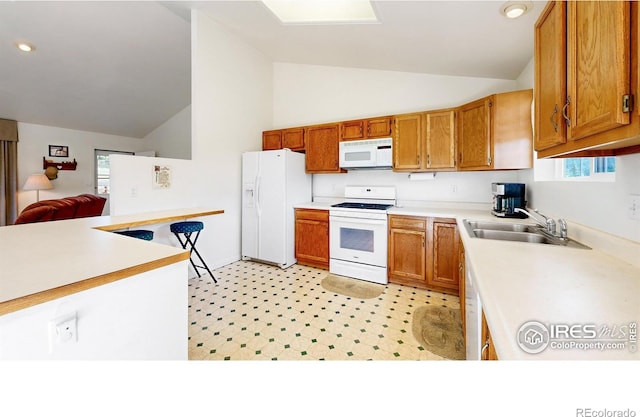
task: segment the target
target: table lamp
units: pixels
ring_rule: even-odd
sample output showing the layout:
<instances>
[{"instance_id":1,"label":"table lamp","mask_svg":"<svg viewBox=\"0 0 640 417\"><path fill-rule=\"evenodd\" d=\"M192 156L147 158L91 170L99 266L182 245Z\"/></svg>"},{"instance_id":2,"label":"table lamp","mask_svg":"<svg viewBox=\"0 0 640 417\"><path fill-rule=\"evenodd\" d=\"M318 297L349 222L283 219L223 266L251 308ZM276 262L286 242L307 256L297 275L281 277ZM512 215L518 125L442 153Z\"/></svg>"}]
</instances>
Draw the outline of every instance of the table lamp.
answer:
<instances>
[{"instance_id":1,"label":"table lamp","mask_svg":"<svg viewBox=\"0 0 640 417\"><path fill-rule=\"evenodd\" d=\"M36 190L37 194L37 201L39 201L39 191L42 190L52 189L53 185L47 177L46 175L42 174L33 174L28 177L23 188L25 190Z\"/></svg>"}]
</instances>

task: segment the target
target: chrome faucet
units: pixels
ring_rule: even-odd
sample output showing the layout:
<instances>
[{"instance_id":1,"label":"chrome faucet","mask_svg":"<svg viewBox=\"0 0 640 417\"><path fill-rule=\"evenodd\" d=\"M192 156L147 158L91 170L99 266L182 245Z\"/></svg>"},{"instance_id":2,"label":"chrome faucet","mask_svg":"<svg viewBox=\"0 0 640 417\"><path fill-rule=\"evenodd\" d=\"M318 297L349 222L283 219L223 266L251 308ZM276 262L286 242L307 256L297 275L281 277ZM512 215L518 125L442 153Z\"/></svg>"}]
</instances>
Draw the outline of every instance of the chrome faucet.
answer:
<instances>
[{"instance_id":1,"label":"chrome faucet","mask_svg":"<svg viewBox=\"0 0 640 417\"><path fill-rule=\"evenodd\" d=\"M560 236L556 235L556 223L553 219L546 216L541 213L536 209L533 210L537 215L544 219L544 222L537 218L533 216L528 210L520 208L515 208L514 211L522 213L533 220L541 226L545 228L548 233L556 237L561 237L566 238L567 228L566 221L562 219L558 220L561 226L561 232Z\"/></svg>"},{"instance_id":2,"label":"chrome faucet","mask_svg":"<svg viewBox=\"0 0 640 417\"><path fill-rule=\"evenodd\" d=\"M558 224L560 225L560 236L558 236L562 239L567 239L568 235L567 234L567 224L565 220L561 218L561 219L558 220Z\"/></svg>"}]
</instances>

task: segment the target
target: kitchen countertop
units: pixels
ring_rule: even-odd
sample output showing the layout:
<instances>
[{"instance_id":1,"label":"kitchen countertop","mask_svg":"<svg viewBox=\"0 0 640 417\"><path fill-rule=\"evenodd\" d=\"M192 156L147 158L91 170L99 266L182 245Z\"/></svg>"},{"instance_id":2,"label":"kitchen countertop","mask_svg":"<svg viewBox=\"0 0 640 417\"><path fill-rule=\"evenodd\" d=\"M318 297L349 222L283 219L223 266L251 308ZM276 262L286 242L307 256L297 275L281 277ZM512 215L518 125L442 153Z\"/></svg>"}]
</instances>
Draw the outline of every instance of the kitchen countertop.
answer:
<instances>
[{"instance_id":1,"label":"kitchen countertop","mask_svg":"<svg viewBox=\"0 0 640 417\"><path fill-rule=\"evenodd\" d=\"M640 250L640 244L622 239L569 222L569 237L591 246L591 250L551 245L473 238L469 236L463 224L464 219L522 223L533 223L527 219L504 219L493 216L486 210L468 210L457 208L431 207L391 208L389 214L443 217L456 218L465 250L467 266L472 270L498 357L504 359L574 360L579 359L640 359L640 354L630 351L628 342L623 350L569 349L554 349L550 347L537 354L525 353L517 343L518 331L525 322L536 321L547 325L594 325L598 335L596 339L570 339L579 342L596 342L606 338L599 333L606 327L617 337L620 331L629 332L629 324L640 320L640 307L637 298L640 293L640 267L636 258ZM589 336L587 330L581 335Z\"/></svg>"},{"instance_id":2,"label":"kitchen countertop","mask_svg":"<svg viewBox=\"0 0 640 417\"><path fill-rule=\"evenodd\" d=\"M102 216L0 227L0 315L5 314L154 269L184 260L189 260L189 252L181 248L133 238L106 231L157 223L166 222L223 213L223 211L196 208L152 212L121 216Z\"/></svg>"},{"instance_id":3,"label":"kitchen countertop","mask_svg":"<svg viewBox=\"0 0 640 417\"><path fill-rule=\"evenodd\" d=\"M577 360L608 359L639 360L640 354L630 351L628 341L624 349L560 349L549 347L537 354L525 353L517 342L518 332L522 325L530 321L537 321L548 327L560 325L575 326L576 331L582 330L581 325L594 326L577 335L586 338L565 340L579 342L611 342L623 332L628 336L630 324L640 322L640 304L637 299L640 292L640 243L616 237L572 222L568 222L569 237L591 247L590 250L543 244L502 241L470 237L463 225L463 219L523 223L534 223L528 219L507 219L494 217L485 206L459 203L449 206L445 203L426 206L393 207L387 214L433 217L456 218L465 249L467 267L472 271L499 359ZM319 202L304 207L309 208L328 209L329 203ZM596 329L596 339L589 338L589 329ZM609 337L602 336L608 330Z\"/></svg>"}]
</instances>

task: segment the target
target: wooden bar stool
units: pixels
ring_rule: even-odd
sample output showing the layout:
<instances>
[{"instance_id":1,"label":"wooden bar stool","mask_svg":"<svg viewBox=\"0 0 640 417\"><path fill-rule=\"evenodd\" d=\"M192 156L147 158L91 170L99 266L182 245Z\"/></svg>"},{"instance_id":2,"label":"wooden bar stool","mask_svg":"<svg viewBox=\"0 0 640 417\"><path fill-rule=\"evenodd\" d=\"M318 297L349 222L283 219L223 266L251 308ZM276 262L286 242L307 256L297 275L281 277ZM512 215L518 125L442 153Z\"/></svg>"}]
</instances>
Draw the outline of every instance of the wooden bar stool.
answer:
<instances>
[{"instance_id":1,"label":"wooden bar stool","mask_svg":"<svg viewBox=\"0 0 640 417\"><path fill-rule=\"evenodd\" d=\"M154 234L154 232L149 230L128 230L124 231L116 231L115 233L140 239L146 240L149 241L153 240Z\"/></svg>"},{"instance_id":2,"label":"wooden bar stool","mask_svg":"<svg viewBox=\"0 0 640 417\"><path fill-rule=\"evenodd\" d=\"M204 226L203 222L197 221L184 221L171 224L170 226L170 230L176 237L180 243L183 249L189 248L190 252L190 261L198 276L201 277L201 275L197 268L205 269L209 274L215 283L217 283L216 279L197 250L196 247L196 243L200 233L203 230ZM192 256L194 252L202 264L203 265L196 265ZM194 232L195 236L191 239ZM181 236L181 234L184 238L184 242Z\"/></svg>"}]
</instances>

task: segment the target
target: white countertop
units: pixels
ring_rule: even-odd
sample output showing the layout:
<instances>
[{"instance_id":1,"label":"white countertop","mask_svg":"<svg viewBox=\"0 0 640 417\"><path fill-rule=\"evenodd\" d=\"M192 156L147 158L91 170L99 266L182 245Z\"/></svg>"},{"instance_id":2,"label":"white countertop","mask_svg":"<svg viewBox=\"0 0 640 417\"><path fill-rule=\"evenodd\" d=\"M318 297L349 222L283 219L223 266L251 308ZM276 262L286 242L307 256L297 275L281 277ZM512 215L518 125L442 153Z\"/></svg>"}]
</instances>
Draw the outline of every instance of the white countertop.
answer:
<instances>
[{"instance_id":1,"label":"white countertop","mask_svg":"<svg viewBox=\"0 0 640 417\"><path fill-rule=\"evenodd\" d=\"M104 231L220 213L223 211L203 209L181 209L122 216L105 216L35 223L0 227L0 315L14 311L71 293L183 260L188 259L188 252L180 248L128 237Z\"/></svg>"},{"instance_id":2,"label":"white countertop","mask_svg":"<svg viewBox=\"0 0 640 417\"><path fill-rule=\"evenodd\" d=\"M465 248L467 267L472 270L499 359L577 360L584 359L616 359L639 360L640 354L630 352L628 348L617 350L547 349L537 355L523 352L517 342L518 329L526 322L537 321L547 325L594 325L599 334L605 325L616 333L623 329L628 334L630 322L640 322L640 244L568 222L569 237L590 246L591 250L551 245L472 238L463 226L463 219L524 223L533 223L527 219L502 219L491 215L488 209L457 203L448 208L446 204L433 204L428 207L393 207L388 214L453 218L457 219L460 234ZM307 208L320 208L322 203Z\"/></svg>"}]
</instances>

